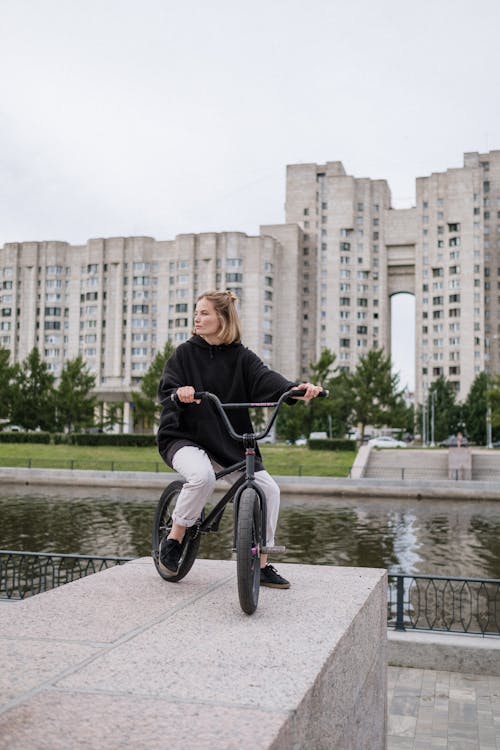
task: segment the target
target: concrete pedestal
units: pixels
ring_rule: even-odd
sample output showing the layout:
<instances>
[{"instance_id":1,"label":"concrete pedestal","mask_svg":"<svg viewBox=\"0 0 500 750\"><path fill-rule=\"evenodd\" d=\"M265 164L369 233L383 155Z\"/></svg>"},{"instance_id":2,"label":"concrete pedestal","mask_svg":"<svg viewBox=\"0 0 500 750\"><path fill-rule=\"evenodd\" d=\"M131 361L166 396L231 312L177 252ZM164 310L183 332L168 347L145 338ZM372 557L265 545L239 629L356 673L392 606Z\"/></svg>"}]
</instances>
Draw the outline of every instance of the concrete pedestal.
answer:
<instances>
[{"instance_id":1,"label":"concrete pedestal","mask_svg":"<svg viewBox=\"0 0 500 750\"><path fill-rule=\"evenodd\" d=\"M259 608L250 618L239 610L234 562L198 560L186 580L172 585L159 578L148 558L102 572L0 610L0 750L90 750L190 749L232 750L247 746L277 750L380 750L386 746L386 571L318 566L280 565L280 571L293 582L290 590L261 589Z\"/></svg>"}]
</instances>

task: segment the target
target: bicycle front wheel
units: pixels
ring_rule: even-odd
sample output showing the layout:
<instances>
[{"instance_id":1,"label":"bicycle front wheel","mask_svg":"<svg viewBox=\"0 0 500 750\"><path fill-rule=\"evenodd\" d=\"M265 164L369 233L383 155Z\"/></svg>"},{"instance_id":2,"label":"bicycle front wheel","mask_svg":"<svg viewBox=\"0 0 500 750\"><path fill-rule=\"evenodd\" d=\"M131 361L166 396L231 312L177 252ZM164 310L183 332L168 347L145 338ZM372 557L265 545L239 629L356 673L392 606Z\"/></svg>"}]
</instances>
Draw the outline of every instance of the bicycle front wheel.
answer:
<instances>
[{"instance_id":1,"label":"bicycle front wheel","mask_svg":"<svg viewBox=\"0 0 500 750\"><path fill-rule=\"evenodd\" d=\"M247 614L253 614L257 607L260 587L260 558L261 536L261 511L258 493L253 488L247 488L240 494L237 523L237 538L236 543L238 592L241 609Z\"/></svg>"},{"instance_id":2,"label":"bicycle front wheel","mask_svg":"<svg viewBox=\"0 0 500 750\"><path fill-rule=\"evenodd\" d=\"M163 579L172 582L177 582L187 575L195 562L200 544L201 536L198 525L187 528L182 543L182 551L177 574L173 576L168 576L159 568L159 547L170 531L172 524L172 514L179 494L184 483L178 481L174 481L167 486L163 492L157 505L153 522L152 539L152 554L156 570ZM204 514L202 512L201 522Z\"/></svg>"}]
</instances>

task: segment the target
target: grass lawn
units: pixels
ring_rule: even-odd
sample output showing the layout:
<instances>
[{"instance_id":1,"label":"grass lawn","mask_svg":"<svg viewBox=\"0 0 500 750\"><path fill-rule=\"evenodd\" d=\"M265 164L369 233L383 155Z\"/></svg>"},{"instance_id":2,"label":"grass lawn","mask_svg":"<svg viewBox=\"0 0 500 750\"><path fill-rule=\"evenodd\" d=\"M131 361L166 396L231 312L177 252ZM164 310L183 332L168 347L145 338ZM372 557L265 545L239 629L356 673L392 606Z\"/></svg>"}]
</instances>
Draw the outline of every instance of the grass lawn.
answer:
<instances>
[{"instance_id":1,"label":"grass lawn","mask_svg":"<svg viewBox=\"0 0 500 750\"><path fill-rule=\"evenodd\" d=\"M100 447L33 444L22 443L14 444L0 443L0 466L46 468L63 468L104 470L153 471L169 471L154 448L119 447L107 446ZM313 451L306 447L264 444L261 448L267 470L274 475L334 476L339 477L347 476L354 460L355 451Z\"/></svg>"}]
</instances>

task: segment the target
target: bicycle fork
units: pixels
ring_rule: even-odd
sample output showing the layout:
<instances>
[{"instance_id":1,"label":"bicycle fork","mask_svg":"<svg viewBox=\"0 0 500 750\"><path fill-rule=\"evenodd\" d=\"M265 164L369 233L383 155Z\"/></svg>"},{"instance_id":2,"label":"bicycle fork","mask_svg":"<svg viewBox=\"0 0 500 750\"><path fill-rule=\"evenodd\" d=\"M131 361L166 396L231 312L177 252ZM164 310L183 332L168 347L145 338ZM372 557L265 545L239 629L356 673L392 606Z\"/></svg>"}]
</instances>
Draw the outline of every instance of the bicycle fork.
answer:
<instances>
[{"instance_id":1,"label":"bicycle fork","mask_svg":"<svg viewBox=\"0 0 500 750\"><path fill-rule=\"evenodd\" d=\"M234 499L233 549L233 552L236 551L236 538L240 496L246 488L251 488L255 491L259 498L261 522L261 541L260 550L256 547L252 547L252 554L256 555L273 553L284 553L287 547L281 546L267 546L267 508L265 495L255 481L255 440L254 435L245 435L243 440L245 449L245 478L238 490Z\"/></svg>"}]
</instances>

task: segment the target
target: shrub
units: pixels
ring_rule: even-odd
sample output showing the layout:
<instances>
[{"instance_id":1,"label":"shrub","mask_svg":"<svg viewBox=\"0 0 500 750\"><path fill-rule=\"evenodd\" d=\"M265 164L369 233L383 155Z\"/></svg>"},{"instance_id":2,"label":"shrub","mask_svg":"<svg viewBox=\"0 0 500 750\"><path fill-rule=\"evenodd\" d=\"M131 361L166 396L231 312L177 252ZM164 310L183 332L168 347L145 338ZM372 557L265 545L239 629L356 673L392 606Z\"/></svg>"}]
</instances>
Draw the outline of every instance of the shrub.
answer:
<instances>
[{"instance_id":1,"label":"shrub","mask_svg":"<svg viewBox=\"0 0 500 750\"><path fill-rule=\"evenodd\" d=\"M308 441L308 447L312 450L322 450L345 451L356 451L356 442L349 439L342 439L334 438L332 439L313 439Z\"/></svg>"},{"instance_id":2,"label":"shrub","mask_svg":"<svg viewBox=\"0 0 500 750\"><path fill-rule=\"evenodd\" d=\"M70 444L76 445L99 446L120 446L143 447L156 447L156 439L154 434L124 434L92 433L74 433L67 436Z\"/></svg>"},{"instance_id":3,"label":"shrub","mask_svg":"<svg viewBox=\"0 0 500 750\"><path fill-rule=\"evenodd\" d=\"M0 432L0 442L7 443L43 443L47 444L50 443L50 434L46 432Z\"/></svg>"}]
</instances>

